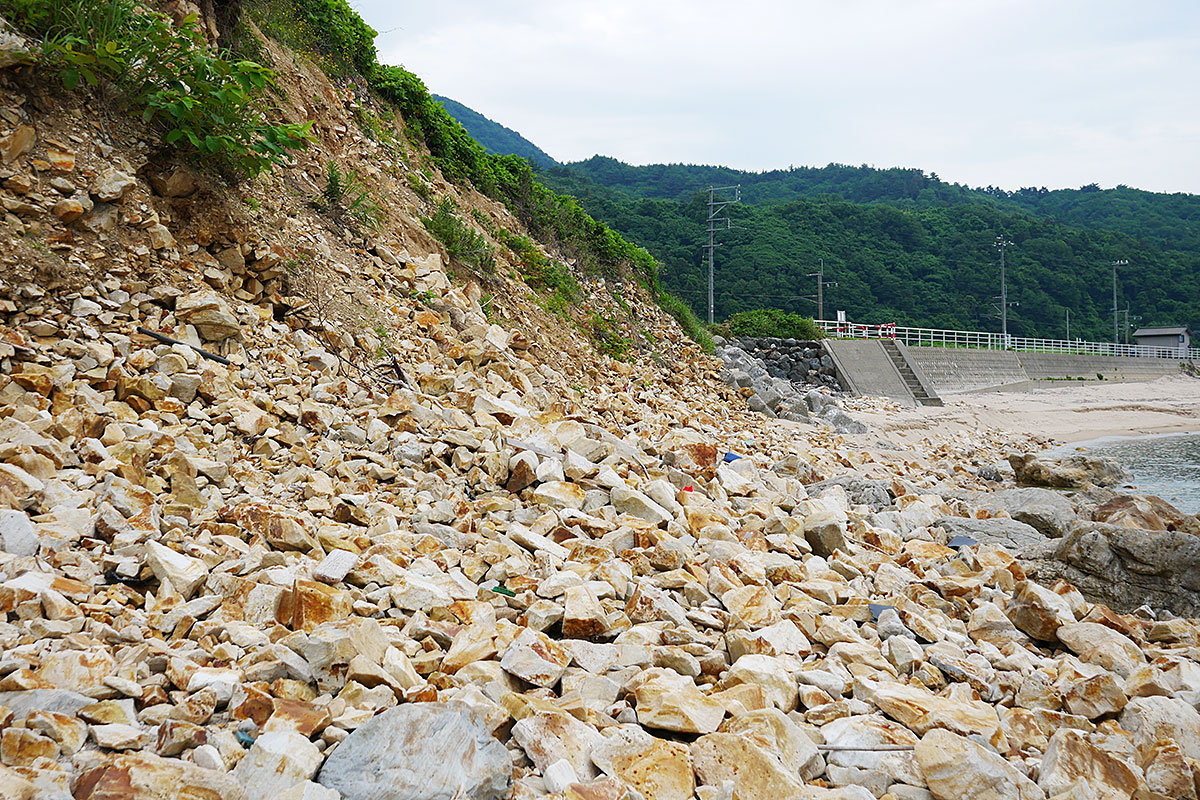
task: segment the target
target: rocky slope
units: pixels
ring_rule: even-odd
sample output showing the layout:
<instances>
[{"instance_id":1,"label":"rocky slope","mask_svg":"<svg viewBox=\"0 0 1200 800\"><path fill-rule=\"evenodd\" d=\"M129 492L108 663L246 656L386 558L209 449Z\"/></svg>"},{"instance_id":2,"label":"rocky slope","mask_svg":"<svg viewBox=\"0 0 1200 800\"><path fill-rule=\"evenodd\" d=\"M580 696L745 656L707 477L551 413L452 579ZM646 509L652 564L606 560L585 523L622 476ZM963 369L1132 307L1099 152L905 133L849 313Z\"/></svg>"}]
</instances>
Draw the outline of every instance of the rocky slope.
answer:
<instances>
[{"instance_id":1,"label":"rocky slope","mask_svg":"<svg viewBox=\"0 0 1200 800\"><path fill-rule=\"evenodd\" d=\"M0 71L0 198L7 212L0 240L0 797L336 799L566 796L575 800L1194 797L1200 732L1196 626L1168 613L1174 592L1129 615L1091 601L1068 583L1036 584L1015 553L1033 547L1040 563L1068 564L1045 550L1091 526L1131 540L1157 521L1166 535L1192 537L1195 520L1093 488L1068 501L1055 493L1004 494L996 462L1031 439L984 430L969 438L930 438L918 452L756 414L650 302L627 293L628 318L653 342L626 364L598 354L580 330L555 318L519 280L465 274L415 220L427 201L409 185L411 146L355 133L353 115L372 102L296 63L290 107L318 119L322 140L291 168L234 191L151 150L136 127L9 71ZM384 226L367 237L312 207L327 158L359 170L384 204ZM513 231L518 227L501 207L432 176L431 186ZM619 306L607 285L590 281L591 303ZM1117 566L1146 575L1154 566L1128 558Z\"/></svg>"}]
</instances>

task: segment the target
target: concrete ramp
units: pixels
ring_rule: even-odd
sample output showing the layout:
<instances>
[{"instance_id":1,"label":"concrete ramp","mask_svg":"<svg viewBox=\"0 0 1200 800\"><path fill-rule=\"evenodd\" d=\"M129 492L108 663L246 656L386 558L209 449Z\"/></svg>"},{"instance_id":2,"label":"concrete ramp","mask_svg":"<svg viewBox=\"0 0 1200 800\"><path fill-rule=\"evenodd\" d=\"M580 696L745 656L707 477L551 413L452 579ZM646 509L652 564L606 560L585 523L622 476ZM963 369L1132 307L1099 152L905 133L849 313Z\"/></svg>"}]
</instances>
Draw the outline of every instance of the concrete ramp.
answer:
<instances>
[{"instance_id":1,"label":"concrete ramp","mask_svg":"<svg viewBox=\"0 0 1200 800\"><path fill-rule=\"evenodd\" d=\"M833 360L843 387L858 395L887 397L907 406L918 406L917 400L880 340L837 340L829 339L822 343Z\"/></svg>"}]
</instances>

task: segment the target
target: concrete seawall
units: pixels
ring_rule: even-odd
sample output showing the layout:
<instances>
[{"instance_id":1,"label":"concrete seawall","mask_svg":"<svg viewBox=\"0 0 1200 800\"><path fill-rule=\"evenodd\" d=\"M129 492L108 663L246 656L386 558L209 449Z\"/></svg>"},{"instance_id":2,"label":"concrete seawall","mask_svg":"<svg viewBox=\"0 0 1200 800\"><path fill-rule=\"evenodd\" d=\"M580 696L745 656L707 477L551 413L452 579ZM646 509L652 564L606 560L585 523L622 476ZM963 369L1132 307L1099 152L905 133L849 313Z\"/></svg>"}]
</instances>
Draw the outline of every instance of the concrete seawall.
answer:
<instances>
[{"instance_id":1,"label":"concrete seawall","mask_svg":"<svg viewBox=\"0 0 1200 800\"><path fill-rule=\"evenodd\" d=\"M1087 355L924 347L904 347L901 351L913 371L939 395L1012 387L1048 379L1102 379L1116 382L1147 381L1179 372L1184 361L1177 359L1093 356ZM916 403L911 393L884 354L878 342L867 340L831 340L824 344L833 357L843 385L858 394L885 396L905 402Z\"/></svg>"},{"instance_id":2,"label":"concrete seawall","mask_svg":"<svg viewBox=\"0 0 1200 800\"><path fill-rule=\"evenodd\" d=\"M1037 380L1078 378L1095 380L1099 376L1112 381L1144 381L1178 373L1183 362L1177 359L1114 357L1051 353L1035 353L920 347L908 347L907 352L941 394L980 390Z\"/></svg>"}]
</instances>

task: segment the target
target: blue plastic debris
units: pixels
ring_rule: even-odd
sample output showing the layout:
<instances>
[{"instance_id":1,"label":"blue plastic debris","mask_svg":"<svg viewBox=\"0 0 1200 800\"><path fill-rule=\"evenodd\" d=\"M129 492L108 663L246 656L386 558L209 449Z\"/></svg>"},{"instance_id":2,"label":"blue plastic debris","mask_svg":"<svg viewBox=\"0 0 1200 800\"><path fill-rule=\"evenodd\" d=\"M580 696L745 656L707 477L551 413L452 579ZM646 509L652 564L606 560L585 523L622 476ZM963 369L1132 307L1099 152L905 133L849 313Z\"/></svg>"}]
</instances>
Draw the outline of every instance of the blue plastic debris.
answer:
<instances>
[{"instance_id":1,"label":"blue plastic debris","mask_svg":"<svg viewBox=\"0 0 1200 800\"><path fill-rule=\"evenodd\" d=\"M249 747L253 745L255 739L246 732L239 730L235 732L235 736L238 742L245 747Z\"/></svg>"},{"instance_id":2,"label":"blue plastic debris","mask_svg":"<svg viewBox=\"0 0 1200 800\"><path fill-rule=\"evenodd\" d=\"M956 550L965 547L977 546L978 542L972 538L967 536L959 535L954 537L948 542L947 546Z\"/></svg>"},{"instance_id":3,"label":"blue plastic debris","mask_svg":"<svg viewBox=\"0 0 1200 800\"><path fill-rule=\"evenodd\" d=\"M729 463L739 459L744 458L743 457L732 452L726 452L723 459L725 463Z\"/></svg>"},{"instance_id":4,"label":"blue plastic debris","mask_svg":"<svg viewBox=\"0 0 1200 800\"><path fill-rule=\"evenodd\" d=\"M895 608L891 605L872 603L868 603L869 609L874 621L878 621L879 617L884 610Z\"/></svg>"}]
</instances>

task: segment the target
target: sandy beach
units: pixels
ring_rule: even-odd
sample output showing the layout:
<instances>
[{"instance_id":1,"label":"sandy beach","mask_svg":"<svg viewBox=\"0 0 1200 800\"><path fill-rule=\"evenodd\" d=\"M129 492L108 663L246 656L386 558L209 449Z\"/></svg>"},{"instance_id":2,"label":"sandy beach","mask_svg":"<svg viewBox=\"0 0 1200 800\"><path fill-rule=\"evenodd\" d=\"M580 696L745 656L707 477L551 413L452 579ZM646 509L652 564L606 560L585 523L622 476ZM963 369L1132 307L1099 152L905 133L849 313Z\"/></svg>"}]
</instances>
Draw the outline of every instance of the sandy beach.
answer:
<instances>
[{"instance_id":1,"label":"sandy beach","mask_svg":"<svg viewBox=\"0 0 1200 800\"><path fill-rule=\"evenodd\" d=\"M1101 382L1062 384L1049 382L1023 391L970 393L943 396L944 406L855 412L873 431L898 444L912 445L925 438L939 439L956 434L988 429L1025 434L1064 443L1081 442L1111 436L1129 436L1200 431L1200 380L1181 375L1134 383Z\"/></svg>"}]
</instances>

